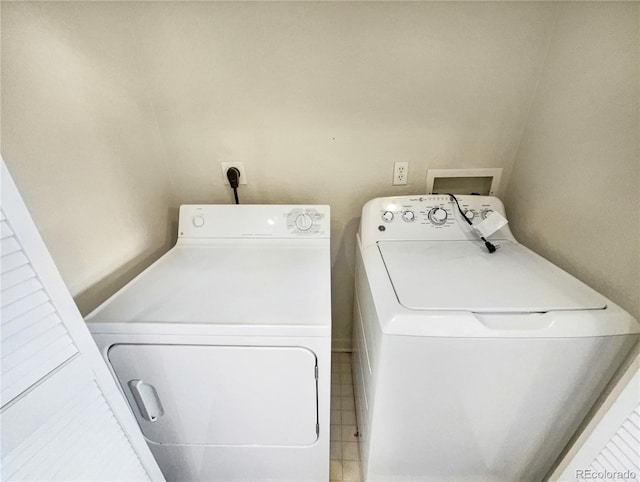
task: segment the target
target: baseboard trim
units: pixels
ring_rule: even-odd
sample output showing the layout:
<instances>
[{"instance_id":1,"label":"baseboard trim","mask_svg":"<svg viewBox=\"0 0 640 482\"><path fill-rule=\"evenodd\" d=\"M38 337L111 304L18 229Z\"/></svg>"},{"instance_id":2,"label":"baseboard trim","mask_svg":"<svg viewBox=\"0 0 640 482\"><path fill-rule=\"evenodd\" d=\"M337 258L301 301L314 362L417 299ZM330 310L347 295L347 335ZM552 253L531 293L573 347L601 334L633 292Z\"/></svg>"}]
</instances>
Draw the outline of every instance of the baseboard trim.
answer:
<instances>
[{"instance_id":1,"label":"baseboard trim","mask_svg":"<svg viewBox=\"0 0 640 482\"><path fill-rule=\"evenodd\" d=\"M340 338L332 340L332 352L345 352L350 353L352 350L352 343L350 338Z\"/></svg>"}]
</instances>

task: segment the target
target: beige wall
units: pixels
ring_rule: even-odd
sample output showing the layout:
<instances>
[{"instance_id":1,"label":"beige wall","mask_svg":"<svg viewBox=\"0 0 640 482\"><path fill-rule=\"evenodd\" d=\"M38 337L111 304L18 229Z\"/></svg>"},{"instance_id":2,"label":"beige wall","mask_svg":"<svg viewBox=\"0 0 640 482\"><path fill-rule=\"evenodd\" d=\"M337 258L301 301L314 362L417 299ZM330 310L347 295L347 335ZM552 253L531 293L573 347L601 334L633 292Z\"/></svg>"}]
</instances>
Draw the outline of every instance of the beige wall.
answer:
<instances>
[{"instance_id":1,"label":"beige wall","mask_svg":"<svg viewBox=\"0 0 640 482\"><path fill-rule=\"evenodd\" d=\"M70 3L51 4L43 8L26 3L10 4L2 3L2 133L2 154L66 283L82 310L86 313L168 248L171 238L169 229L170 209L174 204L164 152L152 108L135 54L130 30L119 14L107 5L97 3L88 8Z\"/></svg>"},{"instance_id":2,"label":"beige wall","mask_svg":"<svg viewBox=\"0 0 640 482\"><path fill-rule=\"evenodd\" d=\"M514 233L522 242L603 293L640 319L640 3L580 3L568 2L561 5L527 125L504 199Z\"/></svg>"},{"instance_id":3,"label":"beige wall","mask_svg":"<svg viewBox=\"0 0 640 482\"><path fill-rule=\"evenodd\" d=\"M545 2L349 2L252 3L192 2L2 2L2 152L68 285L85 313L168 249L178 204L196 202L231 202L229 190L223 186L220 161L244 161L250 182L239 190L243 203L326 203L332 206L332 240L334 340L337 347L350 346L354 244L361 206L372 197L423 192L427 167L504 167L506 180L519 147L559 5ZM410 161L409 186L391 186L392 163ZM577 57L591 55L589 46L576 45ZM519 171L513 181L525 186L527 173ZM519 170L528 162L522 150L517 165ZM562 222L575 213L562 211Z\"/></svg>"},{"instance_id":4,"label":"beige wall","mask_svg":"<svg viewBox=\"0 0 640 482\"><path fill-rule=\"evenodd\" d=\"M362 205L371 197L424 191L426 167L510 167L524 124L524 119L550 30L553 7L545 5L406 3L312 3L162 4L149 11L146 5L137 5L130 15L168 154L178 202L230 202L230 193L223 187L218 163L227 160L245 161L251 183L240 191L243 202L328 203L332 208L332 254L334 339L336 346L350 346L355 235ZM392 163L397 160L410 161L410 184L405 188L391 186Z\"/></svg>"}]
</instances>

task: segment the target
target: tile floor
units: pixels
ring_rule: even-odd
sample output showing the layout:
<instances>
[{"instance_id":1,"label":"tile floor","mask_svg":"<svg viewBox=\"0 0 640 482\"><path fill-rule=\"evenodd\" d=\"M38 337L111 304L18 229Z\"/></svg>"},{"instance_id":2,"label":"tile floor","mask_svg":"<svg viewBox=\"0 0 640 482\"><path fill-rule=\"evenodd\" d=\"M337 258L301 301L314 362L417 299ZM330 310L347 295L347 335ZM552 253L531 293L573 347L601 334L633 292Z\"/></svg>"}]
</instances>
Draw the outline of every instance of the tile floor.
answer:
<instances>
[{"instance_id":1,"label":"tile floor","mask_svg":"<svg viewBox=\"0 0 640 482\"><path fill-rule=\"evenodd\" d=\"M356 434L356 418L350 353L332 353L332 361L331 374L332 378L331 389L330 465L330 481L361 481L359 455L359 451Z\"/></svg>"}]
</instances>

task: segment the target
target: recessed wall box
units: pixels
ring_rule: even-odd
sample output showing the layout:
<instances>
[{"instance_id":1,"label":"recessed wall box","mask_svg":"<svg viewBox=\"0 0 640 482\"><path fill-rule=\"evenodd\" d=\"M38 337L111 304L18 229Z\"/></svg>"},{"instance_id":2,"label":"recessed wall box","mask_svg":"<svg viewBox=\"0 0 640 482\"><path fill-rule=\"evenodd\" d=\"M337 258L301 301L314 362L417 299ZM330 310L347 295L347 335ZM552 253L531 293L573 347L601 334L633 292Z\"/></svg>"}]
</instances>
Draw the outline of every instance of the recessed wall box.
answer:
<instances>
[{"instance_id":1,"label":"recessed wall box","mask_svg":"<svg viewBox=\"0 0 640 482\"><path fill-rule=\"evenodd\" d=\"M480 168L478 169L431 169L427 170L427 175L426 190L427 194L447 192L455 194L465 194L496 195L498 190L502 174L502 168Z\"/></svg>"}]
</instances>

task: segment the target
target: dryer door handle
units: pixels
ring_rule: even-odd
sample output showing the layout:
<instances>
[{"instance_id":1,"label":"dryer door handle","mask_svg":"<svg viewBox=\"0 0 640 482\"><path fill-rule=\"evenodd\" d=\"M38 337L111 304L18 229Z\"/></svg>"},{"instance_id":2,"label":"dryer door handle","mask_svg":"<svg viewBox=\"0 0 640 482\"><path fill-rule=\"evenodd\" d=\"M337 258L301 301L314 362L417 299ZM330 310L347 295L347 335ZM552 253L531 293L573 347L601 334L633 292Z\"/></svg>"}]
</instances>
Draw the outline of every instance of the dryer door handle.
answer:
<instances>
[{"instance_id":1,"label":"dryer door handle","mask_svg":"<svg viewBox=\"0 0 640 482\"><path fill-rule=\"evenodd\" d=\"M141 415L144 419L150 422L154 422L165 413L155 388L151 385L141 380L130 380L128 384Z\"/></svg>"}]
</instances>

